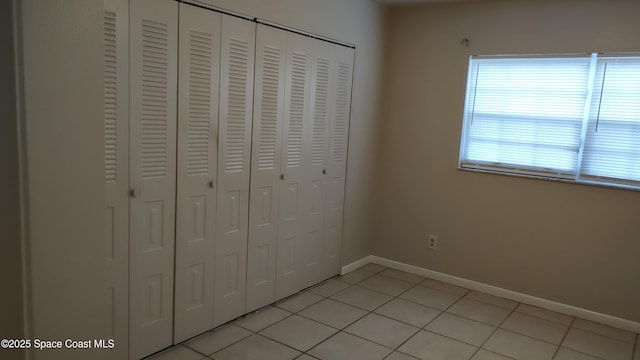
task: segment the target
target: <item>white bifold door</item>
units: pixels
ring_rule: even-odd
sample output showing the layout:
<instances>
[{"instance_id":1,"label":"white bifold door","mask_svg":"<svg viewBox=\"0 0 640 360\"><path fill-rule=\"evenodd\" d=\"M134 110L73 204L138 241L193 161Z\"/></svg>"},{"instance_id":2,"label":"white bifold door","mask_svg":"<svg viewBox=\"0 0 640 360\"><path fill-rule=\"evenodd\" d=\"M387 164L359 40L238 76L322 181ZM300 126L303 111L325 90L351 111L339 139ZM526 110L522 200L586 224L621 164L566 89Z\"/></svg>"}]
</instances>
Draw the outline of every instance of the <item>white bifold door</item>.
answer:
<instances>
[{"instance_id":1,"label":"white bifold door","mask_svg":"<svg viewBox=\"0 0 640 360\"><path fill-rule=\"evenodd\" d=\"M306 214L309 205L306 201L308 197L307 169L309 165L309 144L307 140L309 131L310 93L312 61L311 55L313 43L309 38L295 34L288 34L285 81L284 116L282 135L280 182L279 213L276 278L276 298L280 299L294 293L303 288L304 279L303 275L307 252L313 240L307 228Z\"/></svg>"},{"instance_id":2,"label":"white bifold door","mask_svg":"<svg viewBox=\"0 0 640 360\"><path fill-rule=\"evenodd\" d=\"M306 287L339 273L339 259L346 164L347 142L353 56L352 49L263 25L258 25L256 45L256 80L254 106L253 133L247 286L247 311L251 311L292 294Z\"/></svg>"},{"instance_id":3,"label":"white bifold door","mask_svg":"<svg viewBox=\"0 0 640 360\"><path fill-rule=\"evenodd\" d=\"M216 199L218 147L218 110L220 61L221 14L180 3L179 43L178 146L176 247L175 308L175 326L174 339L176 343L203 332L213 327L214 297L214 258L216 223Z\"/></svg>"},{"instance_id":4,"label":"white bifold door","mask_svg":"<svg viewBox=\"0 0 640 360\"><path fill-rule=\"evenodd\" d=\"M130 358L137 359L173 344L174 257L176 178L176 148L178 3L172 0L136 0L130 2L130 203Z\"/></svg>"},{"instance_id":5,"label":"white bifold door","mask_svg":"<svg viewBox=\"0 0 640 360\"><path fill-rule=\"evenodd\" d=\"M331 99L332 104L329 128L329 154L326 165L326 174L327 188L324 209L324 235L321 253L323 265L321 269L321 278L328 278L340 272L340 254L342 241L344 204L346 181L347 157L352 86L354 55L354 49L341 46L335 46L334 60L332 77L333 82L330 88L333 95Z\"/></svg>"},{"instance_id":6,"label":"white bifold door","mask_svg":"<svg viewBox=\"0 0 640 360\"><path fill-rule=\"evenodd\" d=\"M280 180L278 248L275 298L279 299L290 295L302 289L339 273L340 240L346 159L353 49L294 34L288 34L285 88L281 175ZM341 206L333 212L327 206Z\"/></svg>"},{"instance_id":7,"label":"white bifold door","mask_svg":"<svg viewBox=\"0 0 640 360\"><path fill-rule=\"evenodd\" d=\"M248 218L251 144L255 38L255 23L226 15L222 17L221 44L220 99L220 114L218 154L217 221L215 248L214 327L245 314Z\"/></svg>"},{"instance_id":8,"label":"white bifold door","mask_svg":"<svg viewBox=\"0 0 640 360\"><path fill-rule=\"evenodd\" d=\"M278 210L280 187L282 130L284 112L285 68L287 41L288 37L287 32L259 24L256 36L256 57L253 114L253 135L251 171L250 209L248 243L246 311L250 312L273 302L275 298L276 257L278 233Z\"/></svg>"},{"instance_id":9,"label":"white bifold door","mask_svg":"<svg viewBox=\"0 0 640 360\"><path fill-rule=\"evenodd\" d=\"M115 357L139 359L292 294L339 273L353 59L353 49L172 0L104 0L104 32L105 259L110 317L109 335L116 340Z\"/></svg>"},{"instance_id":10,"label":"white bifold door","mask_svg":"<svg viewBox=\"0 0 640 360\"><path fill-rule=\"evenodd\" d=\"M245 306L251 131L255 34L255 23L184 4L180 4L179 60L177 208L175 323L174 340L179 342L244 314Z\"/></svg>"},{"instance_id":11,"label":"white bifold door","mask_svg":"<svg viewBox=\"0 0 640 360\"><path fill-rule=\"evenodd\" d=\"M129 59L129 5L127 0L104 0L104 100L105 166L106 197L105 206L105 249L109 322L108 336L120 345L111 350L115 358L128 358L128 324L129 280L128 276L129 252L129 140L129 81L128 77Z\"/></svg>"}]
</instances>

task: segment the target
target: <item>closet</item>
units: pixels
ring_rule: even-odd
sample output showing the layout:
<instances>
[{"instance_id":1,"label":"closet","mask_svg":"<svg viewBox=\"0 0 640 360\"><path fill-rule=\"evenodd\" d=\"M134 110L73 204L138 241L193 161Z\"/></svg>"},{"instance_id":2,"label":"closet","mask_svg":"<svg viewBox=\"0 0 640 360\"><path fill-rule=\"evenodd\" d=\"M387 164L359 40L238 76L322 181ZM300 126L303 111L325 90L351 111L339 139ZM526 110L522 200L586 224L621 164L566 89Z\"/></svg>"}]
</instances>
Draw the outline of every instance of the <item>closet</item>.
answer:
<instances>
[{"instance_id":1,"label":"closet","mask_svg":"<svg viewBox=\"0 0 640 360\"><path fill-rule=\"evenodd\" d=\"M117 341L118 358L139 359L267 305L339 273L353 55L353 49L268 25L172 0L105 0L104 30L105 170L105 239L107 279L111 308L111 335Z\"/></svg>"},{"instance_id":2,"label":"closet","mask_svg":"<svg viewBox=\"0 0 640 360\"><path fill-rule=\"evenodd\" d=\"M302 289L339 273L339 257L342 223L342 207L344 192L348 122L350 103L353 51L349 48L259 24L256 43L256 77L253 128L253 153L251 173L251 204L250 208L247 299L247 311L251 311L288 296Z\"/></svg>"}]
</instances>

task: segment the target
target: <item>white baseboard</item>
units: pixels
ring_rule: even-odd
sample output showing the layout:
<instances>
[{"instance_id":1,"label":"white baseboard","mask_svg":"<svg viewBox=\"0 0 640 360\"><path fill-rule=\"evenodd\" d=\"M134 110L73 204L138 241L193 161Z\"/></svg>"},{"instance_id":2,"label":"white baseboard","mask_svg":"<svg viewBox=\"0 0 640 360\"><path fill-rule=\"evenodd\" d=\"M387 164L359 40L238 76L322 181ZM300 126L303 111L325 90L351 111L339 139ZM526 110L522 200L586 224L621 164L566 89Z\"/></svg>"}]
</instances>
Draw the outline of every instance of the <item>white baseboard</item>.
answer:
<instances>
[{"instance_id":1,"label":"white baseboard","mask_svg":"<svg viewBox=\"0 0 640 360\"><path fill-rule=\"evenodd\" d=\"M372 263L441 281L473 290L504 298L549 310L592 321L636 333L640 333L640 323L616 317L561 303L506 289L467 279L454 276L420 267L399 262L376 256L370 255L342 267L342 275L352 271L368 263Z\"/></svg>"},{"instance_id":2,"label":"white baseboard","mask_svg":"<svg viewBox=\"0 0 640 360\"><path fill-rule=\"evenodd\" d=\"M372 262L372 257L374 257L370 255L343 266L341 269L341 275L344 275L362 266Z\"/></svg>"}]
</instances>

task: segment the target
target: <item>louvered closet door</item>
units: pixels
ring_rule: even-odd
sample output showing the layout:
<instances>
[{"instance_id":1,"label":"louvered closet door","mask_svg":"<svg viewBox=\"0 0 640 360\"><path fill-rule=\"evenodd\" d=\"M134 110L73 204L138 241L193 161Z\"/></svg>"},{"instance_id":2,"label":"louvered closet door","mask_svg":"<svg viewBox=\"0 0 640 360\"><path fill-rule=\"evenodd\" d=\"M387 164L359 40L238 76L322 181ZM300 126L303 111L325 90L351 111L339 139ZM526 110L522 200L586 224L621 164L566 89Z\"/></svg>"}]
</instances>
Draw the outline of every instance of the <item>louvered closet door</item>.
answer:
<instances>
[{"instance_id":1,"label":"louvered closet door","mask_svg":"<svg viewBox=\"0 0 640 360\"><path fill-rule=\"evenodd\" d=\"M180 3L178 119L178 157L176 239L175 323L174 338L176 343L213 328L214 262L215 217L216 209L218 111L221 14Z\"/></svg>"},{"instance_id":2,"label":"louvered closet door","mask_svg":"<svg viewBox=\"0 0 640 360\"><path fill-rule=\"evenodd\" d=\"M300 35L288 33L285 86L284 122L283 126L282 155L279 206L279 218L276 284L276 300L290 295L300 290L305 282L303 276L303 255L306 220L302 193L305 186L305 163L309 154L304 151L309 112L309 91L311 72L311 45L308 38Z\"/></svg>"},{"instance_id":3,"label":"louvered closet door","mask_svg":"<svg viewBox=\"0 0 640 360\"><path fill-rule=\"evenodd\" d=\"M135 0L130 3L130 182L131 190L130 217L130 358L137 359L171 345L173 340L173 293L175 218L177 67L178 5L174 0Z\"/></svg>"},{"instance_id":4,"label":"louvered closet door","mask_svg":"<svg viewBox=\"0 0 640 360\"><path fill-rule=\"evenodd\" d=\"M129 10L127 0L105 0L104 5L104 109L106 197L105 208L105 249L107 278L109 322L108 337L113 338L119 346L112 350L115 358L126 358L128 354L128 298L129 214L129 152L128 148L129 124L128 103L129 105L128 68L129 55L128 42Z\"/></svg>"},{"instance_id":5,"label":"louvered closet door","mask_svg":"<svg viewBox=\"0 0 640 360\"><path fill-rule=\"evenodd\" d=\"M275 283L278 224L278 208L280 172L284 93L284 84L287 32L259 24L257 29L253 127L249 228L246 313L272 303L275 299Z\"/></svg>"},{"instance_id":6,"label":"louvered closet door","mask_svg":"<svg viewBox=\"0 0 640 360\"><path fill-rule=\"evenodd\" d=\"M331 108L333 80L331 76L332 65L334 54L334 45L328 42L312 39L307 39L312 44L311 61L311 80L309 90L310 109L308 121L309 125L306 134L304 144L305 159L303 166L305 170L305 175L302 195L304 216L305 215L301 257L303 268L303 288L312 285L325 279L323 251L325 246L324 225L326 194L326 177L328 161L329 133L329 128L331 117Z\"/></svg>"},{"instance_id":7,"label":"louvered closet door","mask_svg":"<svg viewBox=\"0 0 640 360\"><path fill-rule=\"evenodd\" d=\"M217 222L215 258L214 325L218 325L244 314L245 306L246 282L249 186L251 133L255 39L255 23L229 16L222 15L221 47L219 150L218 171Z\"/></svg>"},{"instance_id":8,"label":"louvered closet door","mask_svg":"<svg viewBox=\"0 0 640 360\"><path fill-rule=\"evenodd\" d=\"M325 278L338 274L340 270L340 255L342 236L343 214L347 158L348 137L350 114L354 54L354 49L335 45L335 69L332 75L334 81L331 90L334 94L331 117L329 155L327 173L327 192L325 209L325 229L324 264Z\"/></svg>"}]
</instances>

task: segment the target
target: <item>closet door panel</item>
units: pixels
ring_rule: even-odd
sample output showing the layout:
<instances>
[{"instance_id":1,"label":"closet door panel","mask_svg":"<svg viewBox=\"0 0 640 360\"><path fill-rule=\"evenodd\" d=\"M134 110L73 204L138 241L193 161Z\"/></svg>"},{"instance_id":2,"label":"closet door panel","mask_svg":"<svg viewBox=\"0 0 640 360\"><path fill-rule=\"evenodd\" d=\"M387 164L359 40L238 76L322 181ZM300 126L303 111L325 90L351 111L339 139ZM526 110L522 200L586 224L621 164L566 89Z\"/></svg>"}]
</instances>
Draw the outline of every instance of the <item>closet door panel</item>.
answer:
<instances>
[{"instance_id":1,"label":"closet door panel","mask_svg":"<svg viewBox=\"0 0 640 360\"><path fill-rule=\"evenodd\" d=\"M252 116L255 37L255 23L224 15L222 15L221 43L220 103L217 221L215 257L214 325L218 325L244 314L245 305L246 283L249 189L251 132Z\"/></svg>"},{"instance_id":2,"label":"closet door panel","mask_svg":"<svg viewBox=\"0 0 640 360\"><path fill-rule=\"evenodd\" d=\"M137 0L130 3L130 165L130 183L131 189L130 210L130 358L141 358L172 344L173 314L175 210L177 64L178 4L171 0Z\"/></svg>"},{"instance_id":3,"label":"closet door panel","mask_svg":"<svg viewBox=\"0 0 640 360\"><path fill-rule=\"evenodd\" d=\"M282 132L284 97L284 83L287 35L285 31L262 25L257 25L255 79L251 174L247 280L247 295L246 312L250 312L273 302L275 298L276 253L278 229L278 210Z\"/></svg>"},{"instance_id":4,"label":"closet door panel","mask_svg":"<svg viewBox=\"0 0 640 360\"><path fill-rule=\"evenodd\" d=\"M128 309L129 293L128 288L129 240L129 146L128 142L129 132L129 92L128 79L129 57L128 39L129 33L129 9L127 0L105 0L104 27L104 117L105 143L105 184L106 188L105 215L105 248L109 321L108 336L120 344L112 350L117 358L126 358L128 354Z\"/></svg>"},{"instance_id":5,"label":"closet door panel","mask_svg":"<svg viewBox=\"0 0 640 360\"><path fill-rule=\"evenodd\" d=\"M284 115L281 164L278 241L277 264L276 299L280 299L290 295L302 289L304 283L303 270L303 257L305 246L305 228L306 222L304 197L306 172L305 165L309 153L305 151L309 111L309 90L311 75L311 45L308 38L300 35L289 33L287 45Z\"/></svg>"},{"instance_id":6,"label":"closet door panel","mask_svg":"<svg viewBox=\"0 0 640 360\"><path fill-rule=\"evenodd\" d=\"M309 92L310 111L308 121L309 125L305 141L305 153L309 154L304 164L305 172L303 207L305 214L305 229L302 255L304 280L303 287L309 286L325 279L323 251L326 246L325 242L324 225L325 211L329 139L329 129L331 118L331 108L333 96L331 89L334 85L331 75L333 65L334 45L320 40L308 39L312 45L311 80Z\"/></svg>"},{"instance_id":7,"label":"closet door panel","mask_svg":"<svg viewBox=\"0 0 640 360\"><path fill-rule=\"evenodd\" d=\"M214 265L214 245L216 209L218 111L220 50L221 14L181 3L179 21L178 145L177 182L176 251L175 311L174 342L179 342L203 332L213 327Z\"/></svg>"},{"instance_id":8,"label":"closet door panel","mask_svg":"<svg viewBox=\"0 0 640 360\"><path fill-rule=\"evenodd\" d=\"M340 255L342 236L343 212L345 191L347 159L348 137L350 114L354 53L354 49L335 45L335 69L332 76L335 80L332 87L334 95L331 117L329 155L327 172L328 190L326 199L325 238L326 244L324 254L325 260L325 278L338 274L340 270Z\"/></svg>"}]
</instances>

